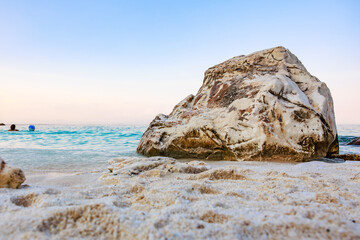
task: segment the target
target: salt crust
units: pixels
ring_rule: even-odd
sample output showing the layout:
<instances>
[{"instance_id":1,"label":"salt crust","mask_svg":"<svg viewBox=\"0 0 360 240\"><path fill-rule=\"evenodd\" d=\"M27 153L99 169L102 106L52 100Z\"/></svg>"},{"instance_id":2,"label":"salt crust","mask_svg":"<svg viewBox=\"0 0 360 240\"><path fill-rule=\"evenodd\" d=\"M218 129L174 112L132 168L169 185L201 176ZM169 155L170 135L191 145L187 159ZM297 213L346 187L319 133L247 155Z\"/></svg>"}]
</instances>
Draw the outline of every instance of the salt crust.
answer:
<instances>
[{"instance_id":1,"label":"salt crust","mask_svg":"<svg viewBox=\"0 0 360 240\"><path fill-rule=\"evenodd\" d=\"M204 162L200 161L180 162L170 158L160 157L151 158L124 158L111 160L109 170L96 181L86 180L82 183L75 183L71 186L49 186L34 183L30 187L17 190L11 189L0 189L0 239L57 239L74 238L103 239L290 239L360 239L360 162L356 161L334 164L317 161L297 164L266 162Z\"/></svg>"}]
</instances>

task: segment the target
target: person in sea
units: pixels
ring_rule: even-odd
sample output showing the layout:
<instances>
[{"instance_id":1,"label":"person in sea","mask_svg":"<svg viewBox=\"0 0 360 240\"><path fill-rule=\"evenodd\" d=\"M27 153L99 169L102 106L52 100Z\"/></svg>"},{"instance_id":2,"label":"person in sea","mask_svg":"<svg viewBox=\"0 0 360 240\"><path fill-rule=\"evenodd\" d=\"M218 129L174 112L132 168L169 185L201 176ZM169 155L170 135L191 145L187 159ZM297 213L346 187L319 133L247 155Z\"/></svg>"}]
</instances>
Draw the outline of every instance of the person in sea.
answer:
<instances>
[{"instance_id":1,"label":"person in sea","mask_svg":"<svg viewBox=\"0 0 360 240\"><path fill-rule=\"evenodd\" d=\"M11 128L7 131L18 131L20 130L16 129L16 126L17 125L13 124L9 127Z\"/></svg>"}]
</instances>

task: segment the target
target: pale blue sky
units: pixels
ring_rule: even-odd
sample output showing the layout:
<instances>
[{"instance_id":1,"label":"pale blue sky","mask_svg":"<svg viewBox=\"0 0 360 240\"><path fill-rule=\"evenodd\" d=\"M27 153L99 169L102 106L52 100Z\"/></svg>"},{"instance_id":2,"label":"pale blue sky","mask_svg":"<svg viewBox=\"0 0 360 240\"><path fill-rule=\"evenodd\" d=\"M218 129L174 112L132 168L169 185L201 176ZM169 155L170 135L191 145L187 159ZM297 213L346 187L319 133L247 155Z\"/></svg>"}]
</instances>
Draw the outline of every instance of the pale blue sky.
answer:
<instances>
[{"instance_id":1,"label":"pale blue sky","mask_svg":"<svg viewBox=\"0 0 360 240\"><path fill-rule=\"evenodd\" d=\"M9 123L97 123L147 124L158 113L169 113L173 106L189 94L196 93L202 83L204 71L211 66L235 56L281 45L291 50L303 63L311 73L326 83L332 92L335 103L337 123L360 123L360 109L358 97L360 86L360 1L169 1L4 1L0 0L0 120Z\"/></svg>"}]
</instances>

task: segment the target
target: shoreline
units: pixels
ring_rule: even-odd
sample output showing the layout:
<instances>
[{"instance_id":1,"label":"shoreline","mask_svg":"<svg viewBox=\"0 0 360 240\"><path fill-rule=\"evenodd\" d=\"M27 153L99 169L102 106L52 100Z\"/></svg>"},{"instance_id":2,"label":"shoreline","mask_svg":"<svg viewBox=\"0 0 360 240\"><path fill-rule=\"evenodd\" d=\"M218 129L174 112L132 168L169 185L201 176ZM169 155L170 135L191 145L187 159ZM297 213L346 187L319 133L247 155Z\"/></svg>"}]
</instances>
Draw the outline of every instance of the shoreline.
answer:
<instances>
[{"instance_id":1,"label":"shoreline","mask_svg":"<svg viewBox=\"0 0 360 240\"><path fill-rule=\"evenodd\" d=\"M89 168L81 170L73 170L69 171L68 169L53 170L25 170L26 177L25 186L46 186L51 187L51 183L55 186L68 186L70 182L75 182L76 185L84 184L89 179L95 184L102 174L106 174L108 171L107 167L101 168L97 166L96 170L89 170ZM315 160L307 162L302 162L270 161L219 161L195 159L176 159L177 162L184 163L188 163L194 161L198 161L206 163L210 168L231 167L245 167L250 169L259 170L265 169L277 171L287 171L292 172L292 168L295 168L298 172L297 165L311 165L317 163L316 165L327 164L351 164L352 162L355 164L360 161L329 162L321 160ZM139 158L145 158L144 156Z\"/></svg>"},{"instance_id":2,"label":"shoreline","mask_svg":"<svg viewBox=\"0 0 360 240\"><path fill-rule=\"evenodd\" d=\"M67 186L68 182L75 181L76 185L79 185L87 182L87 178L90 178L92 183L94 183L98 180L95 176L99 178L104 173L108 172L107 168L100 169L98 167L97 170L91 170L87 169L81 170L73 170L69 171L68 169L52 170L25 170L26 180L23 185L34 186L44 186L51 187L53 183L56 186ZM196 159L176 159L176 161L183 163L188 163L192 161L200 161L205 163L213 168L220 167L246 167L259 168L268 166L272 169L283 168L289 166L294 166L302 163L294 162L278 162L242 161L216 161Z\"/></svg>"},{"instance_id":3,"label":"shoreline","mask_svg":"<svg viewBox=\"0 0 360 240\"><path fill-rule=\"evenodd\" d=\"M101 171L83 172L60 172L53 171L49 172L36 172L28 173L26 181L24 183L25 185L30 187L34 186L39 187L37 186L48 187L63 187L68 186L70 187L76 185L81 185L87 183L92 184L96 184L97 180L101 175Z\"/></svg>"}]
</instances>

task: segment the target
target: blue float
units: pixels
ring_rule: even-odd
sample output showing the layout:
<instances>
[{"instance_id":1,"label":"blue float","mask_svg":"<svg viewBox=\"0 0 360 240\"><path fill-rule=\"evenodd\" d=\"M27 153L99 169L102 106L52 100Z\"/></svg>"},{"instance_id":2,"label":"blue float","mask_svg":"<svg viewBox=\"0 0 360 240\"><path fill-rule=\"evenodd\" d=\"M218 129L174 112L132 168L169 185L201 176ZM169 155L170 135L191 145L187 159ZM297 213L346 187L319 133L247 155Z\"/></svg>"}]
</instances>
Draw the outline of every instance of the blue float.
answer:
<instances>
[{"instance_id":1,"label":"blue float","mask_svg":"<svg viewBox=\"0 0 360 240\"><path fill-rule=\"evenodd\" d=\"M30 130L28 131L35 131L35 126L33 125L29 125L28 129Z\"/></svg>"}]
</instances>

